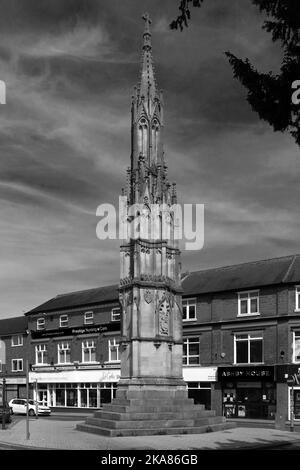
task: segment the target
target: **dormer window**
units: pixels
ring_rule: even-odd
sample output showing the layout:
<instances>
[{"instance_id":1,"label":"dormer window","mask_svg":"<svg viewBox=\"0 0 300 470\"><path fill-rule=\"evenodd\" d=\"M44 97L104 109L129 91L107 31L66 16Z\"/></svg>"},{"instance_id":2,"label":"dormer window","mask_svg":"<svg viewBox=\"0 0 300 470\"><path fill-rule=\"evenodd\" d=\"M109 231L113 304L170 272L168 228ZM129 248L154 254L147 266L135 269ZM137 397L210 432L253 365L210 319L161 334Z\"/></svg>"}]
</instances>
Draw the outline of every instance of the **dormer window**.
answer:
<instances>
[{"instance_id":1,"label":"dormer window","mask_svg":"<svg viewBox=\"0 0 300 470\"><path fill-rule=\"evenodd\" d=\"M37 321L37 330L44 330L45 328L45 318L41 317L42 318L38 318Z\"/></svg>"},{"instance_id":2,"label":"dormer window","mask_svg":"<svg viewBox=\"0 0 300 470\"><path fill-rule=\"evenodd\" d=\"M67 327L68 325L68 315L61 315L59 320L59 324L60 328Z\"/></svg>"},{"instance_id":3,"label":"dormer window","mask_svg":"<svg viewBox=\"0 0 300 470\"><path fill-rule=\"evenodd\" d=\"M259 291L248 291L246 292L242 292L238 293L238 316L255 315L259 315Z\"/></svg>"},{"instance_id":4,"label":"dormer window","mask_svg":"<svg viewBox=\"0 0 300 470\"><path fill-rule=\"evenodd\" d=\"M296 292L295 309L296 311L300 311L300 286L297 286L296 288Z\"/></svg>"},{"instance_id":5,"label":"dormer window","mask_svg":"<svg viewBox=\"0 0 300 470\"><path fill-rule=\"evenodd\" d=\"M92 311L88 311L84 313L84 324L86 325L93 324L94 322L94 315Z\"/></svg>"},{"instance_id":6,"label":"dormer window","mask_svg":"<svg viewBox=\"0 0 300 470\"><path fill-rule=\"evenodd\" d=\"M113 308L111 312L111 321L120 321L120 309L119 307L117 308Z\"/></svg>"}]
</instances>

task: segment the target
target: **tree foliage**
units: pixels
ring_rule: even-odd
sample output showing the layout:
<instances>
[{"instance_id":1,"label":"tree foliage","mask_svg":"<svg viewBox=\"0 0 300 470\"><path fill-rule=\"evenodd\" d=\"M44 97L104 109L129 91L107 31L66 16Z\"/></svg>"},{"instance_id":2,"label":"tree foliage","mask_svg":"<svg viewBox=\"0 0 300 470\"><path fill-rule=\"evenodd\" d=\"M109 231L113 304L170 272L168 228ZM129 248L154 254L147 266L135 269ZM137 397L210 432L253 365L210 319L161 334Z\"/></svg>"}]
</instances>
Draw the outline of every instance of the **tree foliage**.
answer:
<instances>
[{"instance_id":1,"label":"tree foliage","mask_svg":"<svg viewBox=\"0 0 300 470\"><path fill-rule=\"evenodd\" d=\"M248 58L240 59L230 52L225 52L233 71L234 77L238 79L247 90L247 99L253 110L258 113L259 117L269 123L275 131L289 131L300 147L300 106L292 103L292 83L300 78L300 0L251 0L267 17L263 24L263 28L272 35L272 41L280 41L284 52L279 74L267 73L261 73L252 65ZM180 14L170 25L171 29L181 29L187 27L191 18L190 7L201 7L204 0L181 0L179 6Z\"/></svg>"}]
</instances>

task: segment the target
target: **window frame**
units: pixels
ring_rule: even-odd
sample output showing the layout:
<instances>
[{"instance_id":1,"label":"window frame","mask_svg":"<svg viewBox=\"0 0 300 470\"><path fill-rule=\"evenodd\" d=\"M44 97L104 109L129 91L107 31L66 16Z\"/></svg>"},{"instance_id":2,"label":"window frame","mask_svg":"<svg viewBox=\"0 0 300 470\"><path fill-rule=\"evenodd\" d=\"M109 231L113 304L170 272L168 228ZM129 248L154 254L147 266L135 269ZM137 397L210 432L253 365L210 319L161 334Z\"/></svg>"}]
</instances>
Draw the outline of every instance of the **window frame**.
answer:
<instances>
[{"instance_id":1,"label":"window frame","mask_svg":"<svg viewBox=\"0 0 300 470\"><path fill-rule=\"evenodd\" d=\"M96 359L96 340L94 339L87 339L82 341L82 363L85 364L89 364L93 363L93 364L97 362ZM89 361L85 361L84 354L85 354L84 350L87 349L89 350L89 355L90 359ZM91 350L94 349L95 356L95 360L91 360ZM93 345L89 345L90 342Z\"/></svg>"},{"instance_id":2,"label":"window frame","mask_svg":"<svg viewBox=\"0 0 300 470\"><path fill-rule=\"evenodd\" d=\"M113 337L108 339L108 351L109 353L108 358L108 362L111 363L120 363L120 345L119 341L117 337ZM111 357L112 353L112 349L114 349L115 347L117 354L117 359L114 359L114 361Z\"/></svg>"},{"instance_id":3,"label":"window frame","mask_svg":"<svg viewBox=\"0 0 300 470\"><path fill-rule=\"evenodd\" d=\"M257 365L264 364L264 337L263 332L259 331L260 332L252 331L249 331L245 332L238 332L234 333L234 364L237 365ZM249 359L251 359L251 340L261 340L262 342L262 361L260 362L250 362ZM247 342L248 344L247 352L248 358L248 362L237 362L237 342ZM239 335L247 335L247 339L241 339L243 338L237 339L238 334ZM251 338L251 335L257 335L255 336Z\"/></svg>"},{"instance_id":4,"label":"window frame","mask_svg":"<svg viewBox=\"0 0 300 470\"><path fill-rule=\"evenodd\" d=\"M46 365L50 364L48 362L44 362L44 354L45 352L47 356L48 355L48 351L47 344L45 343L40 343L35 345L35 365ZM38 353L42 353L42 362L38 362ZM43 348L42 350L41 348L42 346ZM40 350L37 349L39 349L40 347Z\"/></svg>"},{"instance_id":5,"label":"window frame","mask_svg":"<svg viewBox=\"0 0 300 470\"><path fill-rule=\"evenodd\" d=\"M62 365L71 363L71 346L69 341L62 341L57 344L57 364ZM64 362L61 362L60 359L60 352L64 352L64 359L66 359L66 352L69 351L70 356L70 360L68 361L64 360ZM67 345L67 348L64 347L62 348L59 347L63 345Z\"/></svg>"},{"instance_id":6,"label":"window frame","mask_svg":"<svg viewBox=\"0 0 300 470\"><path fill-rule=\"evenodd\" d=\"M197 321L197 298L195 297L189 297L191 298L186 298L182 299L182 321L185 322L193 321ZM195 307L195 315L194 317L190 317L189 310L190 305ZM185 319L183 316L183 302L187 302L186 309L187 315Z\"/></svg>"},{"instance_id":7,"label":"window frame","mask_svg":"<svg viewBox=\"0 0 300 470\"><path fill-rule=\"evenodd\" d=\"M46 323L45 317L38 317L36 321L37 331L40 331L45 329ZM42 326L40 323L42 320Z\"/></svg>"},{"instance_id":8,"label":"window frame","mask_svg":"<svg viewBox=\"0 0 300 470\"><path fill-rule=\"evenodd\" d=\"M300 363L300 357L298 361L296 358L295 351L296 353L295 342L296 337L297 333L300 341L300 330L295 330L291 333L293 333L293 347L292 362L297 364Z\"/></svg>"},{"instance_id":9,"label":"window frame","mask_svg":"<svg viewBox=\"0 0 300 470\"><path fill-rule=\"evenodd\" d=\"M89 325L94 324L94 312L92 311L88 311L84 312L84 323L85 325ZM87 317L87 315L90 315L90 318ZM92 321L89 321L90 320Z\"/></svg>"},{"instance_id":10,"label":"window frame","mask_svg":"<svg viewBox=\"0 0 300 470\"><path fill-rule=\"evenodd\" d=\"M69 319L68 314L62 314L61 316L60 314L59 321L59 328L63 328L68 327L68 325ZM63 324L61 323L65 322L68 324ZM66 317L66 321L65 318L63 321L63 317Z\"/></svg>"},{"instance_id":11,"label":"window frame","mask_svg":"<svg viewBox=\"0 0 300 470\"><path fill-rule=\"evenodd\" d=\"M241 291L237 293L238 295L238 317L241 317L256 316L260 315L260 290L255 289L257 290L245 291ZM257 299L257 312L251 312L251 299L254 299L253 298ZM242 313L241 310L241 301L243 300L247 300L247 313ZM241 296L246 295L247 293L247 299L242 299ZM256 297L252 294L257 294ZM253 296L254 297L251 297L251 293Z\"/></svg>"},{"instance_id":12,"label":"window frame","mask_svg":"<svg viewBox=\"0 0 300 470\"><path fill-rule=\"evenodd\" d=\"M295 289L295 310L296 312L300 312L300 285L297 285Z\"/></svg>"},{"instance_id":13,"label":"window frame","mask_svg":"<svg viewBox=\"0 0 300 470\"><path fill-rule=\"evenodd\" d=\"M11 359L11 371L14 372L23 372L24 369L23 358L14 358L16 359ZM13 365L16 360L19 367L19 364L21 364L21 368L14 369Z\"/></svg>"},{"instance_id":14,"label":"window frame","mask_svg":"<svg viewBox=\"0 0 300 470\"><path fill-rule=\"evenodd\" d=\"M111 309L111 321L120 321L121 317L121 308L119 307L115 307ZM114 318L115 315L117 315L113 312L117 310L119 312L118 315L119 318Z\"/></svg>"},{"instance_id":15,"label":"window frame","mask_svg":"<svg viewBox=\"0 0 300 470\"><path fill-rule=\"evenodd\" d=\"M23 346L23 335L21 334L17 335L13 335L11 338L11 345L12 347L16 347ZM18 338L19 340L21 337L21 342L18 341L18 344L14 344L14 338Z\"/></svg>"},{"instance_id":16,"label":"window frame","mask_svg":"<svg viewBox=\"0 0 300 470\"><path fill-rule=\"evenodd\" d=\"M183 366L199 366L200 364L200 337L198 336L188 336L183 338L183 348L186 342L187 348L187 353L186 355L182 354L182 362ZM189 354L189 346L190 342L192 344L198 344L199 355L193 355ZM198 357L198 362L196 363L190 363L189 357L190 358L196 358L194 357ZM184 358L186 358L186 362L184 362ZM195 341L190 341L193 340Z\"/></svg>"}]
</instances>

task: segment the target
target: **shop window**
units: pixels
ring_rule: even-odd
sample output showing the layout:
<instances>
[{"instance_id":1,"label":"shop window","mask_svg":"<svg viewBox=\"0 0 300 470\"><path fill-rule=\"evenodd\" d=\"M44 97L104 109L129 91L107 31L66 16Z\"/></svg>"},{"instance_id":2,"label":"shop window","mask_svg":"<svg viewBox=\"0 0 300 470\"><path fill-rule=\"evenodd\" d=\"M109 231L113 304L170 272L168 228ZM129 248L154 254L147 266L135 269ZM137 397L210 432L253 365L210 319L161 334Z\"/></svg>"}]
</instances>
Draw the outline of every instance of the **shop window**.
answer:
<instances>
[{"instance_id":1,"label":"shop window","mask_svg":"<svg viewBox=\"0 0 300 470\"><path fill-rule=\"evenodd\" d=\"M94 322L94 315L92 311L88 311L84 313L84 324L86 325L93 324Z\"/></svg>"},{"instance_id":2,"label":"shop window","mask_svg":"<svg viewBox=\"0 0 300 470\"><path fill-rule=\"evenodd\" d=\"M111 311L111 321L120 321L120 309L119 307L117 308L113 308Z\"/></svg>"},{"instance_id":3,"label":"shop window","mask_svg":"<svg viewBox=\"0 0 300 470\"><path fill-rule=\"evenodd\" d=\"M109 362L118 362L120 361L119 352L119 344L115 337L111 339L109 339Z\"/></svg>"},{"instance_id":4,"label":"shop window","mask_svg":"<svg viewBox=\"0 0 300 470\"><path fill-rule=\"evenodd\" d=\"M61 364L65 364L70 363L71 357L70 344L67 342L63 342L58 344L58 363Z\"/></svg>"},{"instance_id":5,"label":"shop window","mask_svg":"<svg viewBox=\"0 0 300 470\"><path fill-rule=\"evenodd\" d=\"M64 328L62 327L67 327L68 325L68 315L61 315L59 319L59 327Z\"/></svg>"},{"instance_id":6,"label":"shop window","mask_svg":"<svg viewBox=\"0 0 300 470\"><path fill-rule=\"evenodd\" d=\"M35 361L36 365L43 365L48 363L48 356L47 345L45 344L39 344L35 346Z\"/></svg>"},{"instance_id":7,"label":"shop window","mask_svg":"<svg viewBox=\"0 0 300 470\"><path fill-rule=\"evenodd\" d=\"M248 333L244 334L234 334L234 362L237 364L259 363L263 363L263 338L261 333Z\"/></svg>"},{"instance_id":8,"label":"shop window","mask_svg":"<svg viewBox=\"0 0 300 470\"><path fill-rule=\"evenodd\" d=\"M195 298L193 299L186 299L182 300L183 317L183 321L197 320L196 313L196 300Z\"/></svg>"},{"instance_id":9,"label":"shop window","mask_svg":"<svg viewBox=\"0 0 300 470\"><path fill-rule=\"evenodd\" d=\"M293 362L300 362L300 331L296 331L294 332L293 333Z\"/></svg>"},{"instance_id":10,"label":"shop window","mask_svg":"<svg viewBox=\"0 0 300 470\"><path fill-rule=\"evenodd\" d=\"M96 352L95 341L93 340L87 340L82 342L82 361L83 363L87 363L96 362Z\"/></svg>"},{"instance_id":11,"label":"shop window","mask_svg":"<svg viewBox=\"0 0 300 470\"><path fill-rule=\"evenodd\" d=\"M45 318L38 318L37 321L37 330L44 330L45 328Z\"/></svg>"},{"instance_id":12,"label":"shop window","mask_svg":"<svg viewBox=\"0 0 300 470\"><path fill-rule=\"evenodd\" d=\"M300 286L297 286L296 289L296 299L295 304L297 312L298 311L300 311Z\"/></svg>"},{"instance_id":13,"label":"shop window","mask_svg":"<svg viewBox=\"0 0 300 470\"><path fill-rule=\"evenodd\" d=\"M11 345L14 347L18 346L22 346L23 344L23 336L21 335L13 335L11 341Z\"/></svg>"},{"instance_id":14,"label":"shop window","mask_svg":"<svg viewBox=\"0 0 300 470\"><path fill-rule=\"evenodd\" d=\"M197 337L188 337L190 338L185 338L183 344L183 364L186 365L199 365L200 363L200 345L199 338Z\"/></svg>"},{"instance_id":15,"label":"shop window","mask_svg":"<svg viewBox=\"0 0 300 470\"><path fill-rule=\"evenodd\" d=\"M0 361L0 372L2 372L2 361Z\"/></svg>"},{"instance_id":16,"label":"shop window","mask_svg":"<svg viewBox=\"0 0 300 470\"><path fill-rule=\"evenodd\" d=\"M238 295L238 314L239 316L250 315L259 315L259 291L251 291L247 292L240 292Z\"/></svg>"},{"instance_id":17,"label":"shop window","mask_svg":"<svg viewBox=\"0 0 300 470\"><path fill-rule=\"evenodd\" d=\"M18 372L23 371L23 359L12 359L12 372Z\"/></svg>"}]
</instances>

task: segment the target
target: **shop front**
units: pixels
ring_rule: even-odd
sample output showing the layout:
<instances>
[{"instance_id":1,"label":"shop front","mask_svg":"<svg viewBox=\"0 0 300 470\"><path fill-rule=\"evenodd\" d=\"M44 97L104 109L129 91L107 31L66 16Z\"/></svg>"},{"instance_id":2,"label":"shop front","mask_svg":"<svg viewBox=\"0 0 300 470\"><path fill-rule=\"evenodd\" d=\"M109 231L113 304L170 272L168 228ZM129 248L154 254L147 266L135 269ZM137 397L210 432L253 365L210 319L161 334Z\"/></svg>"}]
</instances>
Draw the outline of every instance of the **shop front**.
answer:
<instances>
[{"instance_id":1,"label":"shop front","mask_svg":"<svg viewBox=\"0 0 300 470\"><path fill-rule=\"evenodd\" d=\"M276 385L274 381L274 366L254 366L244 367L232 366L230 367L218 367L218 380L221 385L222 391L222 396L223 416L230 418L269 419L271 420L275 419L276 407Z\"/></svg>"},{"instance_id":2,"label":"shop front","mask_svg":"<svg viewBox=\"0 0 300 470\"><path fill-rule=\"evenodd\" d=\"M120 375L120 369L100 370L72 370L40 372L30 372L29 377L29 381L32 386L34 399L45 405L55 408L99 408L105 403L110 403L115 396L117 385Z\"/></svg>"},{"instance_id":3,"label":"shop front","mask_svg":"<svg viewBox=\"0 0 300 470\"><path fill-rule=\"evenodd\" d=\"M6 400L9 401L14 398L25 398L26 396L26 378L20 377L16 378L6 377ZM2 383L2 378L0 381L1 385Z\"/></svg>"},{"instance_id":4,"label":"shop front","mask_svg":"<svg viewBox=\"0 0 300 470\"><path fill-rule=\"evenodd\" d=\"M291 420L291 413L293 410L295 421L300 421L300 364L286 364L284 365L276 365L276 377L278 385L282 390L280 398L280 402L278 402L280 414L282 414L286 419ZM289 379L293 379L291 378L296 377L294 381Z\"/></svg>"},{"instance_id":5,"label":"shop front","mask_svg":"<svg viewBox=\"0 0 300 470\"><path fill-rule=\"evenodd\" d=\"M189 398L193 398L195 404L201 404L205 406L205 409L210 410L211 408L211 397L212 383L215 383L217 380L217 367L183 367L183 378L187 385L188 395Z\"/></svg>"}]
</instances>

